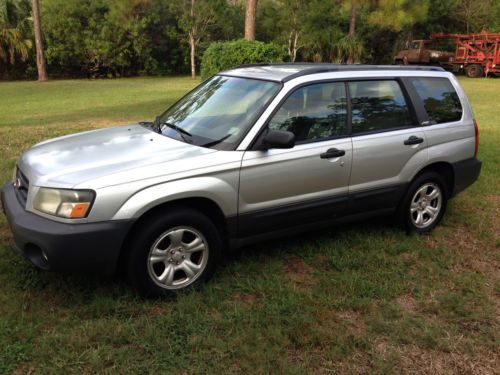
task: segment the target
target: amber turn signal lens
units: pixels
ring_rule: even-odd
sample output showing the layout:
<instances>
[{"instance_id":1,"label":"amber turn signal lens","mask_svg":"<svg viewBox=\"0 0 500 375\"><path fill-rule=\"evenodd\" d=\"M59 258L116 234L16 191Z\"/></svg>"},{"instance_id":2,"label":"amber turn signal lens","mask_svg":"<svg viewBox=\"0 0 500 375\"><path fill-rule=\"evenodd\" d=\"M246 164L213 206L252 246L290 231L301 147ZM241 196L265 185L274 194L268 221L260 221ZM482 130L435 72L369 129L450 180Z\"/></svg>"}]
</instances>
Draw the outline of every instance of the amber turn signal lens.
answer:
<instances>
[{"instance_id":1,"label":"amber turn signal lens","mask_svg":"<svg viewBox=\"0 0 500 375\"><path fill-rule=\"evenodd\" d=\"M77 203L76 205L75 203L71 211L70 218L82 218L86 216L88 209L90 205L89 203Z\"/></svg>"}]
</instances>

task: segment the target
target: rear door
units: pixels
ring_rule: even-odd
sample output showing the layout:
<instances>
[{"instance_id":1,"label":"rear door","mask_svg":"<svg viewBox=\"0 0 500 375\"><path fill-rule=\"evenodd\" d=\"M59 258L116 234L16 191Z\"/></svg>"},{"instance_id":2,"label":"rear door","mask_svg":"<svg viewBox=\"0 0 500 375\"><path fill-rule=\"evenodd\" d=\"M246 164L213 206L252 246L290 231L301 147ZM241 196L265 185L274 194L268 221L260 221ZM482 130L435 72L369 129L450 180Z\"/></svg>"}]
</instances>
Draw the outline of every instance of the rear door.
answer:
<instances>
[{"instance_id":1,"label":"rear door","mask_svg":"<svg viewBox=\"0 0 500 375\"><path fill-rule=\"evenodd\" d=\"M348 185L351 168L352 150L351 140L348 136L348 123L346 85L344 82L328 82L307 85L296 89L285 100L271 118L264 130L284 130L293 132L296 137L296 145L290 149L272 149L265 151L245 151L240 177L239 212L239 236L244 237L305 224L340 216L344 213L348 202Z\"/></svg>"},{"instance_id":2,"label":"rear door","mask_svg":"<svg viewBox=\"0 0 500 375\"><path fill-rule=\"evenodd\" d=\"M353 153L352 170L350 180L350 195L353 200L353 213L358 213L375 210L392 210L399 202L413 173L427 162L427 143L424 132L418 124L416 114L410 105L410 101L401 82L394 79L352 81L348 84L352 117L352 133Z\"/></svg>"}]
</instances>

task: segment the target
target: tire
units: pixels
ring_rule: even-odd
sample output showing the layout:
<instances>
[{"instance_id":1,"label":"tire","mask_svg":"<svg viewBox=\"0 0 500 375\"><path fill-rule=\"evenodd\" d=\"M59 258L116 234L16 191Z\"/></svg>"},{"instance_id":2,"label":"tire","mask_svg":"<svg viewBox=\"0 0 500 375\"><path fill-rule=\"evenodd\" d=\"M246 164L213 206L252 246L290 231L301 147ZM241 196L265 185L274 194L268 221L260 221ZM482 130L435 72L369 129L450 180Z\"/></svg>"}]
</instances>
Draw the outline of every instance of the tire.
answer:
<instances>
[{"instance_id":1,"label":"tire","mask_svg":"<svg viewBox=\"0 0 500 375\"><path fill-rule=\"evenodd\" d=\"M469 65L465 68L466 72L466 75L470 78L477 78L482 77L484 73L483 71L483 67L479 64L471 64L473 65Z\"/></svg>"},{"instance_id":2,"label":"tire","mask_svg":"<svg viewBox=\"0 0 500 375\"><path fill-rule=\"evenodd\" d=\"M437 172L426 172L421 175L416 177L410 185L400 206L398 214L398 221L404 226L407 231L421 234L428 233L438 225L444 215L447 205L447 186L445 181Z\"/></svg>"},{"instance_id":3,"label":"tire","mask_svg":"<svg viewBox=\"0 0 500 375\"><path fill-rule=\"evenodd\" d=\"M135 230L128 248L126 260L126 268L129 281L143 297L175 296L178 292L192 289L202 284L211 278L220 259L222 246L222 242L220 234L210 219L198 211L190 208L174 208L172 212L164 215L157 214L149 218Z\"/></svg>"}]
</instances>

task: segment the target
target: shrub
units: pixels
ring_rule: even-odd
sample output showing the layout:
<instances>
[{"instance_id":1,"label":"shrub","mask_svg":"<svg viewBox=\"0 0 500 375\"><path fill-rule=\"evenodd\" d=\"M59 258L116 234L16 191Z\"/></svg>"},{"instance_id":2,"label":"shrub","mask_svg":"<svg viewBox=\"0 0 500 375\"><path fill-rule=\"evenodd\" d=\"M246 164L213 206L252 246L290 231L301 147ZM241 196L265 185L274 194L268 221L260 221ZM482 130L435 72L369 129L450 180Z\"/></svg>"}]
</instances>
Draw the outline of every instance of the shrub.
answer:
<instances>
[{"instance_id":1,"label":"shrub","mask_svg":"<svg viewBox=\"0 0 500 375\"><path fill-rule=\"evenodd\" d=\"M203 56L201 64L201 78L205 79L221 71L243 64L261 63L282 62L286 54L284 48L272 43L266 43L258 41L250 41L243 39L239 40L224 42L217 42L210 44Z\"/></svg>"}]
</instances>

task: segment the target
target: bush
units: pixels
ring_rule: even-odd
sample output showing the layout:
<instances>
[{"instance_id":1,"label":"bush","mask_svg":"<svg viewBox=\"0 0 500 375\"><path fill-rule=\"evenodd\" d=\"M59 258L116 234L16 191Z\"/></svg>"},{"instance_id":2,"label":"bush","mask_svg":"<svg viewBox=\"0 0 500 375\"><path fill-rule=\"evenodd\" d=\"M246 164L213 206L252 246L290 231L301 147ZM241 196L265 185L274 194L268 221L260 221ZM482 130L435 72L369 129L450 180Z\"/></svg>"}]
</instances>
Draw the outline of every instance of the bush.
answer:
<instances>
[{"instance_id":1,"label":"bush","mask_svg":"<svg viewBox=\"0 0 500 375\"><path fill-rule=\"evenodd\" d=\"M242 64L263 63L282 62L286 54L284 48L272 43L266 43L258 41L250 41L243 39L239 40L224 42L217 42L210 44L203 56L201 64L201 78L205 79L219 72Z\"/></svg>"}]
</instances>

